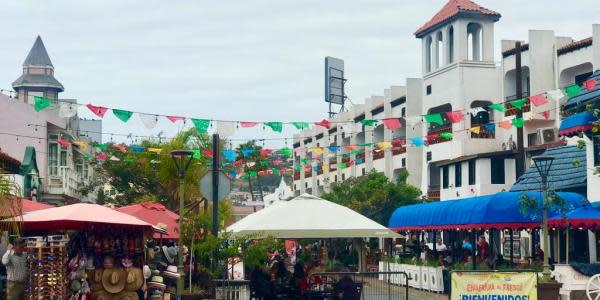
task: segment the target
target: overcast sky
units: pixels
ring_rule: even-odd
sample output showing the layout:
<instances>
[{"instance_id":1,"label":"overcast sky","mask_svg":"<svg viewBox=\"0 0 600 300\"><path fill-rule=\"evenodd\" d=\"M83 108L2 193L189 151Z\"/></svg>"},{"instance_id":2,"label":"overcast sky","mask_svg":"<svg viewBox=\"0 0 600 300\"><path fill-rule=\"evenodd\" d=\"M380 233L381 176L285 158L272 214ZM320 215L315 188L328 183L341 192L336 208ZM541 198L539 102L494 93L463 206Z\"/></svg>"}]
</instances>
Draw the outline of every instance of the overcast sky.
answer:
<instances>
[{"instance_id":1,"label":"overcast sky","mask_svg":"<svg viewBox=\"0 0 600 300\"><path fill-rule=\"evenodd\" d=\"M361 103L371 95L381 95L389 85L404 85L406 77L420 77L420 42L413 36L414 30L428 20L445 4L447 0L392 0L230 1L124 1L120 0L76 1L3 0L0 4L0 26L3 30L0 46L0 88L11 88L11 83L21 74L21 66L37 35L41 35L55 67L55 77L66 87L61 98L75 98L81 103L90 103L129 110L203 118L257 121L316 121L326 117L327 107L323 100L323 62L325 55L345 59L348 94L354 103ZM514 0L479 0L479 4L503 14L495 29L497 61L501 39L526 39L528 29L552 29L558 34L579 39L591 36L592 24L600 22L598 0L579 0L572 2L541 0L518 1ZM125 126L108 112L104 122L104 132L152 134L162 131L172 136L179 128L162 119L152 132L143 128L135 115ZM290 137L295 130L284 128L284 134L265 133L261 130L244 130L236 134L236 138ZM90 116L87 111L80 109L81 116ZM268 144L277 147L283 143Z\"/></svg>"}]
</instances>

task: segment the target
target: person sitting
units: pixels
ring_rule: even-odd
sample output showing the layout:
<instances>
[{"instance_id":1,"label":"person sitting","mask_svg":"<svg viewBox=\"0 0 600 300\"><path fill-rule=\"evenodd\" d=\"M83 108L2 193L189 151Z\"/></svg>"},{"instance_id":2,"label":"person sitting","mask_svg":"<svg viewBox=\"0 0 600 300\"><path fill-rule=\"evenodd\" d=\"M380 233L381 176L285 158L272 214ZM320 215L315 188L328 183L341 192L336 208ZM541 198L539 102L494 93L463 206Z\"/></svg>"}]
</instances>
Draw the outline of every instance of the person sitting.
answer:
<instances>
[{"instance_id":1,"label":"person sitting","mask_svg":"<svg viewBox=\"0 0 600 300\"><path fill-rule=\"evenodd\" d=\"M447 250L447 248L445 244L443 242L441 238L438 238L437 240L436 247L436 251L441 252L443 252Z\"/></svg>"},{"instance_id":2,"label":"person sitting","mask_svg":"<svg viewBox=\"0 0 600 300\"><path fill-rule=\"evenodd\" d=\"M358 290L358 286L349 274L345 274L335 285L334 290L335 299L348 300L356 300L360 299L360 294ZM341 272L348 272L350 271L346 268Z\"/></svg>"},{"instance_id":3,"label":"person sitting","mask_svg":"<svg viewBox=\"0 0 600 300\"><path fill-rule=\"evenodd\" d=\"M544 260L544 252L541 248L540 244L538 243L537 242L535 246L534 257L534 261L535 263L540 265L543 264Z\"/></svg>"}]
</instances>

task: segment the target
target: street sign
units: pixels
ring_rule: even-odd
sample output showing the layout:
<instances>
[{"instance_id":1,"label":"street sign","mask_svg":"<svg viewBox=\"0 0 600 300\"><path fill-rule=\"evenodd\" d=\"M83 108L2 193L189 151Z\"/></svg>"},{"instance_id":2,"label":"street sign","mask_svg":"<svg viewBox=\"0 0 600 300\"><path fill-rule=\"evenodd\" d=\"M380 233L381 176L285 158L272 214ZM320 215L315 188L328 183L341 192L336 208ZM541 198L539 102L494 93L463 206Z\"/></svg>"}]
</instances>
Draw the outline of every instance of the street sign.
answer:
<instances>
[{"instance_id":1,"label":"street sign","mask_svg":"<svg viewBox=\"0 0 600 300\"><path fill-rule=\"evenodd\" d=\"M210 201L214 201L213 194L213 175L212 171L209 171L201 178L200 183L200 191L205 198ZM217 201L221 201L230 193L231 189L231 180L223 173L219 171L219 181L218 194Z\"/></svg>"}]
</instances>

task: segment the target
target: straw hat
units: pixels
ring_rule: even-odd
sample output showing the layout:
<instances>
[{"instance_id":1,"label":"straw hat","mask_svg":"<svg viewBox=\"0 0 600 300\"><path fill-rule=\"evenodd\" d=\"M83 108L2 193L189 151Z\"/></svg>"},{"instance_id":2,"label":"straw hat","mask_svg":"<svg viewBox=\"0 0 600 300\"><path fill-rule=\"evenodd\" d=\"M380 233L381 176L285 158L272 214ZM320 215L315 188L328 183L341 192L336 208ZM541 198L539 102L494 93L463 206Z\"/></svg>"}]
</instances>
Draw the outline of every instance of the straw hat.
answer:
<instances>
[{"instance_id":1,"label":"straw hat","mask_svg":"<svg viewBox=\"0 0 600 300\"><path fill-rule=\"evenodd\" d=\"M177 266L171 265L170 264L164 272L163 270L163 274L165 277L174 278L179 278L179 275Z\"/></svg>"},{"instance_id":2,"label":"straw hat","mask_svg":"<svg viewBox=\"0 0 600 300\"><path fill-rule=\"evenodd\" d=\"M139 268L131 268L127 270L126 283L126 285L125 290L130 291L135 291L142 287L144 280L142 272L143 271Z\"/></svg>"},{"instance_id":3,"label":"straw hat","mask_svg":"<svg viewBox=\"0 0 600 300\"><path fill-rule=\"evenodd\" d=\"M162 249L162 251L169 264L173 264L176 256L177 256L177 251L178 251L175 247L171 247L163 246Z\"/></svg>"},{"instance_id":4,"label":"straw hat","mask_svg":"<svg viewBox=\"0 0 600 300\"><path fill-rule=\"evenodd\" d=\"M111 295L106 292L106 291L101 290L99 291L93 291L93 300L110 300L112 299Z\"/></svg>"},{"instance_id":5,"label":"straw hat","mask_svg":"<svg viewBox=\"0 0 600 300\"><path fill-rule=\"evenodd\" d=\"M148 289L152 289L163 290L167 287L166 286L163 281L163 277L161 276L153 276L149 282L147 284Z\"/></svg>"},{"instance_id":6,"label":"straw hat","mask_svg":"<svg viewBox=\"0 0 600 300\"><path fill-rule=\"evenodd\" d=\"M126 284L126 277L127 275L125 269L105 269L102 275L102 285L106 291L112 294L116 294L123 290Z\"/></svg>"},{"instance_id":7,"label":"straw hat","mask_svg":"<svg viewBox=\"0 0 600 300\"><path fill-rule=\"evenodd\" d=\"M138 295L136 292L130 291L123 291L116 295L113 295L111 300L139 300Z\"/></svg>"}]
</instances>

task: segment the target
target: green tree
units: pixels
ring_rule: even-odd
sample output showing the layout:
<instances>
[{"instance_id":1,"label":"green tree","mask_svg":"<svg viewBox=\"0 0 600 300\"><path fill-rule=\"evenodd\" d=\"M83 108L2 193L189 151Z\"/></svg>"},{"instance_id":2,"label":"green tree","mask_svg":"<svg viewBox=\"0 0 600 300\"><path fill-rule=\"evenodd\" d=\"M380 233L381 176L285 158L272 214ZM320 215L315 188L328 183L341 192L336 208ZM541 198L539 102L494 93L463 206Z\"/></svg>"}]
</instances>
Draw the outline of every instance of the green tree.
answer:
<instances>
[{"instance_id":1,"label":"green tree","mask_svg":"<svg viewBox=\"0 0 600 300\"><path fill-rule=\"evenodd\" d=\"M394 210L398 207L418 203L417 198L421 195L421 191L417 188L411 185L407 184L402 180L397 183L393 183L383 174L372 170L364 176L357 178L351 178L338 183L334 183L331 187L331 191L322 195L322 198L347 207L352 209L360 213L385 226L386 226Z\"/></svg>"},{"instance_id":2,"label":"green tree","mask_svg":"<svg viewBox=\"0 0 600 300\"><path fill-rule=\"evenodd\" d=\"M19 196L21 194L19 185L5 175L1 168L0 170L0 219L10 217L16 217L11 222L3 222L1 228L2 229L18 235L20 232L20 217L22 214L22 203Z\"/></svg>"}]
</instances>

